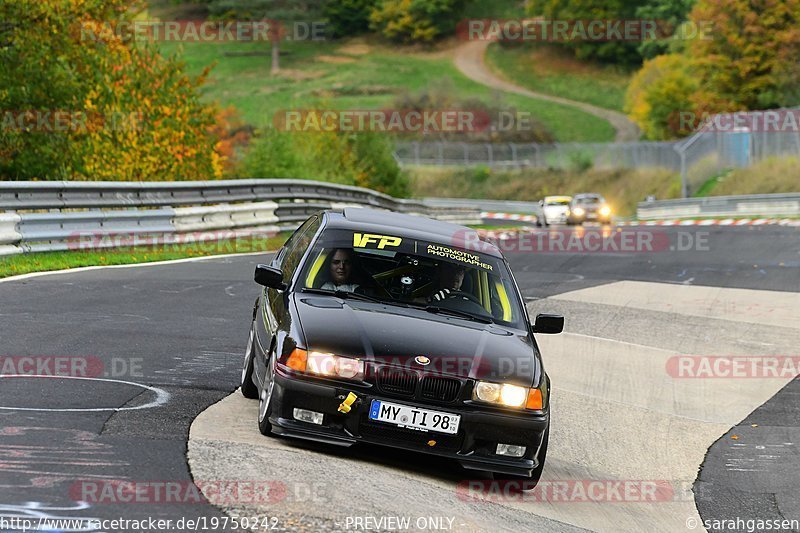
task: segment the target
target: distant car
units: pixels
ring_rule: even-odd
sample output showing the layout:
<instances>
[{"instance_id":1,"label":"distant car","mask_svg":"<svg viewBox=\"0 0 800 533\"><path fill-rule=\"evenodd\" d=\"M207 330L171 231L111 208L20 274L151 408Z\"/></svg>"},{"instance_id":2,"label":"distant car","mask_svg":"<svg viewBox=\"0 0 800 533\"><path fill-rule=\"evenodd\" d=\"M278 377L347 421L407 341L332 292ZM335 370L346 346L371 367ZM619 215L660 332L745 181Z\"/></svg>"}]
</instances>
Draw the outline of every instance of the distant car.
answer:
<instances>
[{"instance_id":1,"label":"distant car","mask_svg":"<svg viewBox=\"0 0 800 533\"><path fill-rule=\"evenodd\" d=\"M602 195L595 193L582 193L574 196L569 206L569 211L567 217L567 223L573 225L582 224L587 221L596 222L607 224L611 223L611 209Z\"/></svg>"},{"instance_id":2,"label":"distant car","mask_svg":"<svg viewBox=\"0 0 800 533\"><path fill-rule=\"evenodd\" d=\"M258 420L260 432L347 446L367 442L426 453L456 460L467 469L493 472L495 479L519 483L523 491L534 487L543 470L550 426L549 393L551 388L534 334L559 333L563 327L563 316L539 314L531 324L518 288L500 249L480 239L474 229L420 217L349 207L312 216L290 238L270 265L257 265L254 280L263 286L254 308L240 387L244 397L259 399ZM336 257L347 257L352 278L346 290L331 287L339 268ZM441 290L442 274L451 274L449 289Z\"/></svg>"},{"instance_id":3,"label":"distant car","mask_svg":"<svg viewBox=\"0 0 800 533\"><path fill-rule=\"evenodd\" d=\"M569 212L569 208L572 196L548 196L539 202L542 207L544 225L557 224L563 224L567 222L567 217Z\"/></svg>"}]
</instances>

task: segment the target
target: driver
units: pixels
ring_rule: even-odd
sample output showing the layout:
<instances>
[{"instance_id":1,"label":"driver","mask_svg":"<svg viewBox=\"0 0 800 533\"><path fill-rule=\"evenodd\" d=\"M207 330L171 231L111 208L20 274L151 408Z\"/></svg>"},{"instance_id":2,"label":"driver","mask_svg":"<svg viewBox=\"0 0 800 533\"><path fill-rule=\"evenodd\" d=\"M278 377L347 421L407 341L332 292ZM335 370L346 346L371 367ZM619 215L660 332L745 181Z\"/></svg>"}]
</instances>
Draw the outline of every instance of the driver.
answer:
<instances>
[{"instance_id":1,"label":"driver","mask_svg":"<svg viewBox=\"0 0 800 533\"><path fill-rule=\"evenodd\" d=\"M429 301L440 301L444 300L454 293L461 291L461 287L463 283L465 274L465 268L455 264L445 262L440 265L438 272L438 289L429 297Z\"/></svg>"},{"instance_id":2,"label":"driver","mask_svg":"<svg viewBox=\"0 0 800 533\"><path fill-rule=\"evenodd\" d=\"M352 280L354 265L354 255L352 249L338 248L333 252L330 262L329 269L329 273L331 281L324 283L321 288L327 290L351 292L355 292L359 285Z\"/></svg>"}]
</instances>

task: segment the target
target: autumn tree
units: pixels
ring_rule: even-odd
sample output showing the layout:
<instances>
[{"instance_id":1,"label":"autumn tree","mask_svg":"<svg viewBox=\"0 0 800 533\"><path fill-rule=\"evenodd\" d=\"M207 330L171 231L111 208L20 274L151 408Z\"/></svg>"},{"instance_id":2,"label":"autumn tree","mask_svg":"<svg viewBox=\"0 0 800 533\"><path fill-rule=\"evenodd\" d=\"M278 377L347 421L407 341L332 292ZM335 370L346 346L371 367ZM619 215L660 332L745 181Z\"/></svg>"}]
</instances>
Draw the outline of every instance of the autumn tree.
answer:
<instances>
[{"instance_id":1,"label":"autumn tree","mask_svg":"<svg viewBox=\"0 0 800 533\"><path fill-rule=\"evenodd\" d=\"M688 71L686 59L681 54L666 54L644 62L643 66L632 79L626 94L625 109L633 121L637 123L646 138L652 140L664 140L688 135L697 124L692 120L682 120L681 112L690 113L691 106L690 99L697 86L695 78Z\"/></svg>"},{"instance_id":2,"label":"autumn tree","mask_svg":"<svg viewBox=\"0 0 800 533\"><path fill-rule=\"evenodd\" d=\"M674 46L674 52L648 61L632 81L627 92L626 110L650 139L673 138L691 133L681 115L693 117L689 122L696 126L702 117L717 113L788 107L800 105L800 9L800 0L750 2L746 0L698 0L689 17L687 34L694 38Z\"/></svg>"},{"instance_id":3,"label":"autumn tree","mask_svg":"<svg viewBox=\"0 0 800 533\"><path fill-rule=\"evenodd\" d=\"M203 79L191 79L184 72L183 65L175 59L163 57L151 43L138 41L121 28L132 19L141 4L127 0L42 0L0 3L0 17L7 25L0 43L0 106L6 120L0 130L0 175L8 179L151 180L208 179L221 176L221 160L215 149L216 140L208 131L214 123L215 109L200 102L197 88ZM56 112L63 112L79 117L74 126L56 131L38 127L21 127L13 119L25 113L43 117Z\"/></svg>"},{"instance_id":4,"label":"autumn tree","mask_svg":"<svg viewBox=\"0 0 800 533\"><path fill-rule=\"evenodd\" d=\"M697 76L700 88L691 98L696 110L710 112L766 109L800 104L798 93L800 80L800 0L765 1L729 0L699 0L689 17L696 24L710 23L708 35L695 41L687 50L688 59Z\"/></svg>"},{"instance_id":5,"label":"autumn tree","mask_svg":"<svg viewBox=\"0 0 800 533\"><path fill-rule=\"evenodd\" d=\"M370 27L391 41L409 44L414 43L430 43L443 36L455 33L457 23L463 15L466 0L378 0L370 16Z\"/></svg>"}]
</instances>

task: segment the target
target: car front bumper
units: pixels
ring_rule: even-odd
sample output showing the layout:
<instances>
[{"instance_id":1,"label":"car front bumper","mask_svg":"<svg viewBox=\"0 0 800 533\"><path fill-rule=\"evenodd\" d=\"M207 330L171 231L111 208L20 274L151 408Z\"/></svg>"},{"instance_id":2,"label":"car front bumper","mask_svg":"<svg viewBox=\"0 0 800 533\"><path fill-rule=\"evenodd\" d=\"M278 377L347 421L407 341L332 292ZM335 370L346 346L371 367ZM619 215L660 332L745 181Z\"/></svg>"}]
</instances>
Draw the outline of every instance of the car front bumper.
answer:
<instances>
[{"instance_id":1,"label":"car front bumper","mask_svg":"<svg viewBox=\"0 0 800 533\"><path fill-rule=\"evenodd\" d=\"M538 452L549 421L548 415L523 413L507 414L479 407L455 403L448 406L383 396L372 388L340 386L287 376L276 371L270 420L274 434L345 446L361 442L390 446L455 459L466 469L529 476L538 465ZM372 398L390 402L457 414L461 416L458 434L452 435L431 431L426 432L403 428L388 423L369 420L368 412ZM294 407L323 413L323 425L295 420L293 414ZM526 450L522 458L495 455L497 443L524 445ZM353 392L359 397L348 414L338 413L338 407L349 392Z\"/></svg>"},{"instance_id":2,"label":"car front bumper","mask_svg":"<svg viewBox=\"0 0 800 533\"><path fill-rule=\"evenodd\" d=\"M607 224L611 221L611 216L603 216L598 212L588 211L581 215L577 215L571 212L568 217L568 222L574 224L586 222L597 222Z\"/></svg>"}]
</instances>

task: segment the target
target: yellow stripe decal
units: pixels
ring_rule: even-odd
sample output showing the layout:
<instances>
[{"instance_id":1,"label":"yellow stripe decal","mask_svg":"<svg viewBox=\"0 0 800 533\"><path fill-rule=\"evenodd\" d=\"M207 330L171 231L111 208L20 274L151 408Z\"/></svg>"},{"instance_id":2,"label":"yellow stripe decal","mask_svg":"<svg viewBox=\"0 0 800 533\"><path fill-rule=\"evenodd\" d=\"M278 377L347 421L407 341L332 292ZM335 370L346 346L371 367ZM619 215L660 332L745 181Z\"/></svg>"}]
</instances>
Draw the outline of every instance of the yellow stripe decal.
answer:
<instances>
[{"instance_id":1,"label":"yellow stripe decal","mask_svg":"<svg viewBox=\"0 0 800 533\"><path fill-rule=\"evenodd\" d=\"M306 281L306 287L313 287L317 276L321 268L324 263L327 255L323 249L317 257L314 262L307 276Z\"/></svg>"},{"instance_id":2,"label":"yellow stripe decal","mask_svg":"<svg viewBox=\"0 0 800 533\"><path fill-rule=\"evenodd\" d=\"M512 316L512 312L510 302L504 286L503 286L502 282L498 281L495 284L498 295L500 299L503 311L503 315L502 319L507 322L511 321Z\"/></svg>"}]
</instances>

